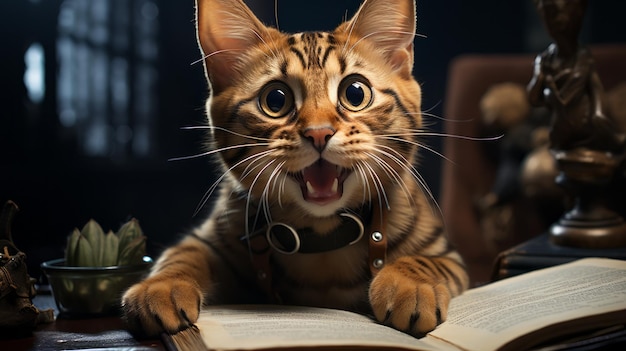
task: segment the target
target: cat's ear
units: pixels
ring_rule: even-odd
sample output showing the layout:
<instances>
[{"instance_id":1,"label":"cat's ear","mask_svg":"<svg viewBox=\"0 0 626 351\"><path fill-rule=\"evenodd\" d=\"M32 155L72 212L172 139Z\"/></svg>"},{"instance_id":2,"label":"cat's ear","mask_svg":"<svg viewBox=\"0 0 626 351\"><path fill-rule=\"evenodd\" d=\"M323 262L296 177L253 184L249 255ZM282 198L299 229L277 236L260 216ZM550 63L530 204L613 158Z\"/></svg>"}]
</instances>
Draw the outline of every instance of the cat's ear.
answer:
<instances>
[{"instance_id":1,"label":"cat's ear","mask_svg":"<svg viewBox=\"0 0 626 351\"><path fill-rule=\"evenodd\" d=\"M229 86L237 75L241 73L240 59L245 56L247 50L263 41L271 29L263 25L242 0L196 0L196 8L197 36L204 60L205 72L214 92L218 92Z\"/></svg>"},{"instance_id":2,"label":"cat's ear","mask_svg":"<svg viewBox=\"0 0 626 351\"><path fill-rule=\"evenodd\" d=\"M404 74L410 74L413 66L413 43L416 27L416 19L415 0L365 0L351 20L343 24L337 29L348 33L351 38L370 41L374 47L380 49L389 64L395 69L399 70Z\"/></svg>"}]
</instances>

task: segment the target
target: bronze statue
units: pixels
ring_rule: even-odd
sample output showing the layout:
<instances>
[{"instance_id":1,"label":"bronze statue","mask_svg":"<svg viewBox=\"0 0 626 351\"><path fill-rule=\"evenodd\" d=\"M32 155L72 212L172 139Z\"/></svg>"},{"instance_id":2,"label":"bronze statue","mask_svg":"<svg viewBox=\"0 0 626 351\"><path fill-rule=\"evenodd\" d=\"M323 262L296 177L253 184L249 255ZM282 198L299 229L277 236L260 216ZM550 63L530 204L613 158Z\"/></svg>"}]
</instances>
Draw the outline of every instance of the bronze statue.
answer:
<instances>
[{"instance_id":1,"label":"bronze statue","mask_svg":"<svg viewBox=\"0 0 626 351\"><path fill-rule=\"evenodd\" d=\"M550 228L551 238L555 244L589 248L617 247L626 246L626 222L621 215L610 208L609 194L616 181L624 181L620 170L624 165L625 136L615 123L605 115L602 104L604 91L594 67L594 61L590 51L579 45L578 39L588 0L533 0L550 36L555 40L546 50L537 56L534 67L534 74L527 88L531 104L547 107L551 112L550 148L557 162L559 173L556 180L575 198L575 206Z\"/></svg>"},{"instance_id":2,"label":"bronze statue","mask_svg":"<svg viewBox=\"0 0 626 351\"><path fill-rule=\"evenodd\" d=\"M54 320L53 309L39 310L33 304L31 299L35 296L34 281L28 274L26 266L26 255L17 248L12 240L11 227L12 218L18 208L12 201L8 201L0 213L0 336L7 336L12 337L29 334L37 324L50 322Z\"/></svg>"},{"instance_id":3,"label":"bronze statue","mask_svg":"<svg viewBox=\"0 0 626 351\"><path fill-rule=\"evenodd\" d=\"M530 102L536 105L545 105L551 109L553 114L551 137L551 147L556 150L571 150L581 146L595 150L621 153L624 148L624 135L616 131L614 123L604 115L602 107L603 87L594 68L594 60L589 50L579 45L578 40L588 0L534 0L546 27L554 42L535 59L534 75L528 87Z\"/></svg>"}]
</instances>

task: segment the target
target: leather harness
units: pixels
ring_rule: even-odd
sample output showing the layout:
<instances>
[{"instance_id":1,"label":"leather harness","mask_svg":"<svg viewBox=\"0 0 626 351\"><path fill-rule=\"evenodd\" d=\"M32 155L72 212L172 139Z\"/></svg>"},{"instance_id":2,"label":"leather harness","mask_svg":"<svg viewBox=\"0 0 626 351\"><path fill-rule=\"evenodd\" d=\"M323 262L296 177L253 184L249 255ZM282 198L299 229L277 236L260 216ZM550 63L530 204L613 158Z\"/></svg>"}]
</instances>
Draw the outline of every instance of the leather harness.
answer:
<instances>
[{"instance_id":1,"label":"leather harness","mask_svg":"<svg viewBox=\"0 0 626 351\"><path fill-rule=\"evenodd\" d=\"M277 222L255 231L252 235L248 235L241 238L250 247L252 264L257 274L257 283L272 301L280 302L280 297L274 289L272 277L271 260L272 254L285 254L283 255L318 253L330 251L349 246L363 240L364 235L368 235L368 265L372 278L380 271L386 262L387 241L385 215L384 209L376 207L362 219L357 215L345 212L339 214L342 218L342 223L329 234L322 236L316 235L311 228L296 229L284 223ZM370 231L364 233L368 223Z\"/></svg>"}]
</instances>

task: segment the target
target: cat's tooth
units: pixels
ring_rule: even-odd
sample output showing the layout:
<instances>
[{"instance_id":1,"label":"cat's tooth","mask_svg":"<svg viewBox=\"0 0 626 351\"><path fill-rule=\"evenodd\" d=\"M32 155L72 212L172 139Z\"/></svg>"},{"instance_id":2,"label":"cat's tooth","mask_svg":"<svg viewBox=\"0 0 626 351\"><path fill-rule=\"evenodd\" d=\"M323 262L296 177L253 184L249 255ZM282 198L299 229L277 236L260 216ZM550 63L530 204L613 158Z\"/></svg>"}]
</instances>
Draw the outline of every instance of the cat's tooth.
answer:
<instances>
[{"instance_id":1,"label":"cat's tooth","mask_svg":"<svg viewBox=\"0 0 626 351\"><path fill-rule=\"evenodd\" d=\"M315 190L312 185L308 180L306 183L307 190L309 194L313 194L315 191Z\"/></svg>"},{"instance_id":2,"label":"cat's tooth","mask_svg":"<svg viewBox=\"0 0 626 351\"><path fill-rule=\"evenodd\" d=\"M339 179L335 178L332 186L332 192L336 193L338 190L338 180Z\"/></svg>"}]
</instances>

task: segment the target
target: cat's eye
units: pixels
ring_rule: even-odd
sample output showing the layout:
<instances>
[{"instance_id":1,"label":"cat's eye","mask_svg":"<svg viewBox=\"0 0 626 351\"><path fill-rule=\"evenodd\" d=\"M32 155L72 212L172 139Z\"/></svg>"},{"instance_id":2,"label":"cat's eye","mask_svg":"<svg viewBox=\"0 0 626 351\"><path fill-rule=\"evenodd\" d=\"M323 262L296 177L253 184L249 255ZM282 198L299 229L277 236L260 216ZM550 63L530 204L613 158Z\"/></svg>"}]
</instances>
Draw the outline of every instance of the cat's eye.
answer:
<instances>
[{"instance_id":1,"label":"cat's eye","mask_svg":"<svg viewBox=\"0 0 626 351\"><path fill-rule=\"evenodd\" d=\"M349 76L342 81L339 86L339 92L338 90L339 101L343 107L351 111L356 112L362 110L370 105L373 96L371 88L366 79L360 76L354 75L356 76Z\"/></svg>"},{"instance_id":2,"label":"cat's eye","mask_svg":"<svg viewBox=\"0 0 626 351\"><path fill-rule=\"evenodd\" d=\"M276 81L268 84L262 89L259 98L259 105L262 111L268 116L273 118L277 118L285 116L293 109L294 103L294 98L291 89L284 83Z\"/></svg>"}]
</instances>

